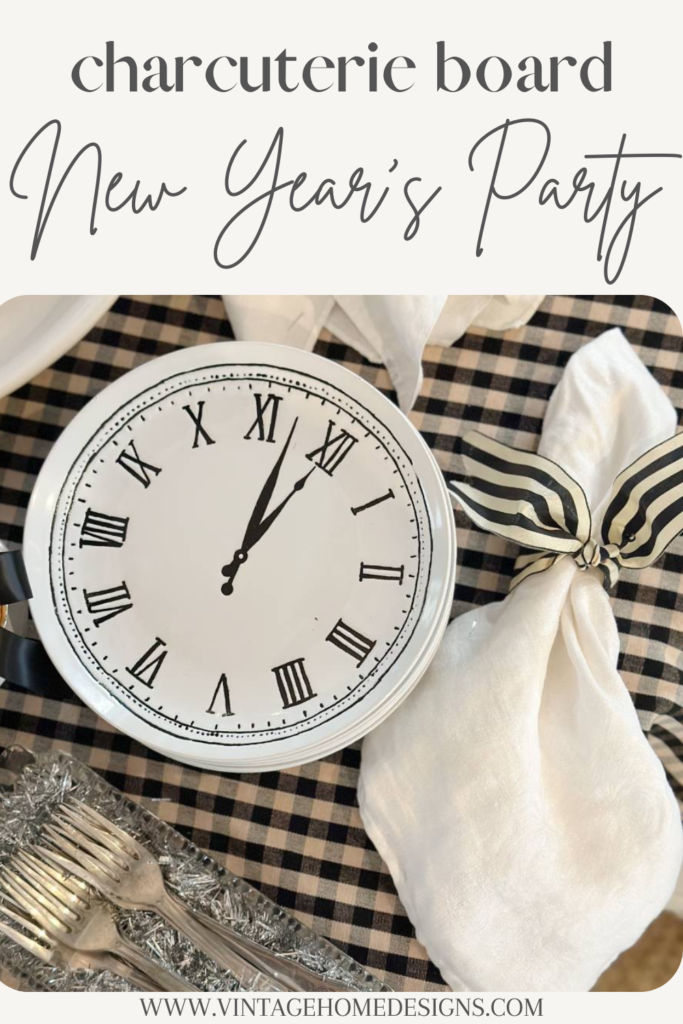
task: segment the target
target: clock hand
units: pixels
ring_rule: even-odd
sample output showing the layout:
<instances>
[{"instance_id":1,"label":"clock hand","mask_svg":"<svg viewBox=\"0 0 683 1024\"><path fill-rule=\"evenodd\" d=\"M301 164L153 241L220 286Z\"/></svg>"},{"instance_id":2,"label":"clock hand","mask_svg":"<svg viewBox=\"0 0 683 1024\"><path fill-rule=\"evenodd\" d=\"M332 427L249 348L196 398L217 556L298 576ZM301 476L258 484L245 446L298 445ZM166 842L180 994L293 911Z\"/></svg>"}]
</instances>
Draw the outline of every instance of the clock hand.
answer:
<instances>
[{"instance_id":1,"label":"clock hand","mask_svg":"<svg viewBox=\"0 0 683 1024\"><path fill-rule=\"evenodd\" d=\"M294 494L302 489L315 468L315 466L297 481L288 495L269 515L250 531L248 545L243 542L242 548L237 551L231 564L223 568L223 574L230 577L229 581L222 586L222 592L227 595L232 592L234 578L240 565L247 559L248 553L251 549L264 535L284 509Z\"/></svg>"},{"instance_id":2,"label":"clock hand","mask_svg":"<svg viewBox=\"0 0 683 1024\"><path fill-rule=\"evenodd\" d=\"M233 591L233 582L241 564L247 560L249 550L265 531L259 532L262 520L275 488L283 462L298 422L298 416L294 421L288 436L278 457L260 492L245 531L241 546L234 554L232 562L222 568L223 575L227 577L227 581L222 586L222 593L229 596Z\"/></svg>"},{"instance_id":3,"label":"clock hand","mask_svg":"<svg viewBox=\"0 0 683 1024\"><path fill-rule=\"evenodd\" d=\"M298 422L298 416L294 421L278 458L263 486L258 498L246 529L242 544L242 548L247 550L251 547L253 542L251 539L262 520L275 488L283 462Z\"/></svg>"},{"instance_id":4,"label":"clock hand","mask_svg":"<svg viewBox=\"0 0 683 1024\"><path fill-rule=\"evenodd\" d=\"M250 547L260 540L283 510L295 493L302 490L308 479L314 471L316 467L314 466L302 477L294 484L292 490L280 504L264 519L261 522L255 530L254 535L251 540Z\"/></svg>"}]
</instances>

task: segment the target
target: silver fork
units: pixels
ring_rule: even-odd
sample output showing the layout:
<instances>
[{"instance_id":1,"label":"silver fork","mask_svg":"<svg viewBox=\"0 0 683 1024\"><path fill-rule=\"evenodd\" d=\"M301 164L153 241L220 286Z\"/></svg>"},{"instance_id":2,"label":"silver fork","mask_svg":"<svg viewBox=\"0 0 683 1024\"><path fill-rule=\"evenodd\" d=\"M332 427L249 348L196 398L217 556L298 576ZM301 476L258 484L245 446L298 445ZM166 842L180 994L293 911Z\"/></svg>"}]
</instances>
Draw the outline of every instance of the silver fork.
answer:
<instances>
[{"instance_id":1,"label":"silver fork","mask_svg":"<svg viewBox=\"0 0 683 1024\"><path fill-rule=\"evenodd\" d=\"M272 981L262 987L290 991L349 992L349 987L316 974L300 964L277 954L200 912L191 911L166 890L162 872L155 859L143 845L87 805L72 800L61 808L60 826L45 832L60 851L79 861L82 879L87 874L103 894L108 895L102 885L116 886L114 900L120 903L122 895L133 906L141 898L147 900L146 907L157 911L179 930L184 932L200 949L238 977L235 967L226 966L238 957L240 964L267 976ZM147 892L146 885L153 880L153 895ZM113 882L112 872L123 881ZM75 856L73 848L75 843L78 848ZM180 911L182 924L177 916ZM132 872L126 877L126 869Z\"/></svg>"},{"instance_id":2,"label":"silver fork","mask_svg":"<svg viewBox=\"0 0 683 1024\"><path fill-rule=\"evenodd\" d=\"M123 978L142 991L157 992L159 987L148 976L108 953L83 953L66 946L50 936L33 922L13 912L4 902L0 909L5 916L21 927L20 931L0 921L0 932L47 965L68 971L87 970L106 971Z\"/></svg>"},{"instance_id":3,"label":"silver fork","mask_svg":"<svg viewBox=\"0 0 683 1024\"><path fill-rule=\"evenodd\" d=\"M111 954L150 979L155 987L163 991L198 991L197 989L150 959L120 933L113 917L112 909L100 900L90 895L86 886L76 878L70 878L42 860L38 852L21 851L0 874L0 888L52 938L64 946L85 954Z\"/></svg>"},{"instance_id":4,"label":"silver fork","mask_svg":"<svg viewBox=\"0 0 683 1024\"><path fill-rule=\"evenodd\" d=\"M63 806L50 824L45 827L43 835L50 845L41 847L41 855L59 869L69 871L113 902L126 909L154 911L223 969L229 971L244 989L251 991L288 991L287 987L279 978L263 973L222 941L193 914L188 907L166 889L161 869L149 851L90 807L75 801Z\"/></svg>"}]
</instances>

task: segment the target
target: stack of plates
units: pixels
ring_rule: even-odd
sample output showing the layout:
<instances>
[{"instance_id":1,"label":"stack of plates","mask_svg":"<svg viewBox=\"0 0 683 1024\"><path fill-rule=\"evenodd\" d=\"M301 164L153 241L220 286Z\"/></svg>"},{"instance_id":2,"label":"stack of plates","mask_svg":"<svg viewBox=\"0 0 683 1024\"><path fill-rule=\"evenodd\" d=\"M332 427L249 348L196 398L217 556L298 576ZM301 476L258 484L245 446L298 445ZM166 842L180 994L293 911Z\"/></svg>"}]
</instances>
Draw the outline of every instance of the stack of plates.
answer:
<instances>
[{"instance_id":1,"label":"stack of plates","mask_svg":"<svg viewBox=\"0 0 683 1024\"><path fill-rule=\"evenodd\" d=\"M420 645L409 649L409 657L399 658L398 664L389 670L367 697L354 704L330 725L280 741L264 743L257 739L252 745L242 744L239 749L204 758L183 756L183 761L198 768L215 771L248 772L273 771L308 763L340 750L365 736L392 714L419 682L435 655L448 623L452 606L456 567L456 543L454 521L450 499L437 463L422 438L400 411L373 388L373 401L382 408L383 416L399 431L403 444L411 450L412 460L418 470L422 490L429 514L433 544L431 573L417 632L424 635ZM150 744L158 753L169 755L169 746ZM369 386L363 382L354 380L354 386L364 392ZM327 366L325 373L330 376L333 368ZM272 711L276 715L280 709L274 704Z\"/></svg>"},{"instance_id":2,"label":"stack of plates","mask_svg":"<svg viewBox=\"0 0 683 1024\"><path fill-rule=\"evenodd\" d=\"M186 763L195 767L212 771L255 772L274 771L308 763L322 758L355 742L369 733L393 712L419 682L435 654L447 626L452 603L451 597L455 580L454 572L455 558L448 576L448 595L438 616L434 621L434 630L431 642L426 646L411 672L402 678L397 686L389 684L376 705L362 715L363 701L354 707L355 712L346 715L335 731L313 743L305 743L305 735L279 743L273 753L265 754L263 744L255 744L251 749L242 747L238 756L232 754L227 759L224 753L218 758L195 759L185 756L181 759ZM169 750L161 746L152 746L158 753L168 756Z\"/></svg>"},{"instance_id":3,"label":"stack of plates","mask_svg":"<svg viewBox=\"0 0 683 1024\"><path fill-rule=\"evenodd\" d=\"M201 768L237 772L275 770L320 758L360 738L391 714L423 676L444 633L451 606L456 562L454 518L443 477L429 449L405 416L375 388L336 364L299 350L259 343L214 343L158 358L124 376L91 401L60 437L42 470L28 510L24 556L33 593L32 609L41 639L62 676L87 704L116 727L160 753Z\"/></svg>"}]
</instances>

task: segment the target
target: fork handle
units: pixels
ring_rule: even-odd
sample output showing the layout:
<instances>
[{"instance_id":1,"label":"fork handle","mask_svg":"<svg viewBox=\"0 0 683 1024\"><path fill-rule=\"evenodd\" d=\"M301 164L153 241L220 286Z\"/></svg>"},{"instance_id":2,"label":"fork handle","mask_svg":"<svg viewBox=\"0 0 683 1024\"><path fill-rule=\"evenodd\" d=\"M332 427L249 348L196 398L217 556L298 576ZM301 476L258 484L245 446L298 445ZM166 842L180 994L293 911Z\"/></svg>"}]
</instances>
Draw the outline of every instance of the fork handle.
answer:
<instances>
[{"instance_id":1,"label":"fork handle","mask_svg":"<svg viewBox=\"0 0 683 1024\"><path fill-rule=\"evenodd\" d=\"M160 991L159 985L151 978L147 972L138 969L129 963L123 961L113 954L101 953L96 956L88 954L87 958L88 968L107 971L130 982L135 988L145 992L156 992ZM166 991L176 991L175 987Z\"/></svg>"},{"instance_id":2,"label":"fork handle","mask_svg":"<svg viewBox=\"0 0 683 1024\"><path fill-rule=\"evenodd\" d=\"M222 969L230 972L237 980L242 988L248 991L288 991L285 985L279 980L260 971L216 936L215 932L195 917L193 913L170 893L166 891L154 908L170 925L187 938L202 952L213 960Z\"/></svg>"},{"instance_id":3,"label":"fork handle","mask_svg":"<svg viewBox=\"0 0 683 1024\"><path fill-rule=\"evenodd\" d=\"M167 970L149 958L131 942L120 935L110 951L133 970L147 977L154 987L150 990L169 992L196 992L200 990L177 975Z\"/></svg>"},{"instance_id":4,"label":"fork handle","mask_svg":"<svg viewBox=\"0 0 683 1024\"><path fill-rule=\"evenodd\" d=\"M253 966L273 976L283 983L289 991L334 992L348 992L353 990L347 985L324 977L315 973L299 962L289 959L278 954L199 911L194 911L195 916L210 929L235 952L247 959Z\"/></svg>"}]
</instances>

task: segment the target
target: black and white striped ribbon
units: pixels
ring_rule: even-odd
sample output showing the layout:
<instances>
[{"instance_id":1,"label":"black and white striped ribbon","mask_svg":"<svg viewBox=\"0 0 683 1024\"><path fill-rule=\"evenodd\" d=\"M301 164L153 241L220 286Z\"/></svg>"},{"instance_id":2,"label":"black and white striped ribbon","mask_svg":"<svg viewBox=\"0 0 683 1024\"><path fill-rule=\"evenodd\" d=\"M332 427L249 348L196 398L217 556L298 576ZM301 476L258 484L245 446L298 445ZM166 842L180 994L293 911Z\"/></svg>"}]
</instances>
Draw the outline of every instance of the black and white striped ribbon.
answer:
<instances>
[{"instance_id":1,"label":"black and white striped ribbon","mask_svg":"<svg viewBox=\"0 0 683 1024\"><path fill-rule=\"evenodd\" d=\"M683 529L683 432L648 450L616 478L601 525L599 542L591 538L592 520L586 496L580 485L554 462L540 455L515 449L475 431L465 435L462 450L468 479L451 483L449 489L472 520L482 528L532 550L518 556L510 589L529 576L547 570L560 559L570 555L583 570L594 568L601 571L606 588L614 586L621 568L642 568L654 562Z\"/></svg>"}]
</instances>

